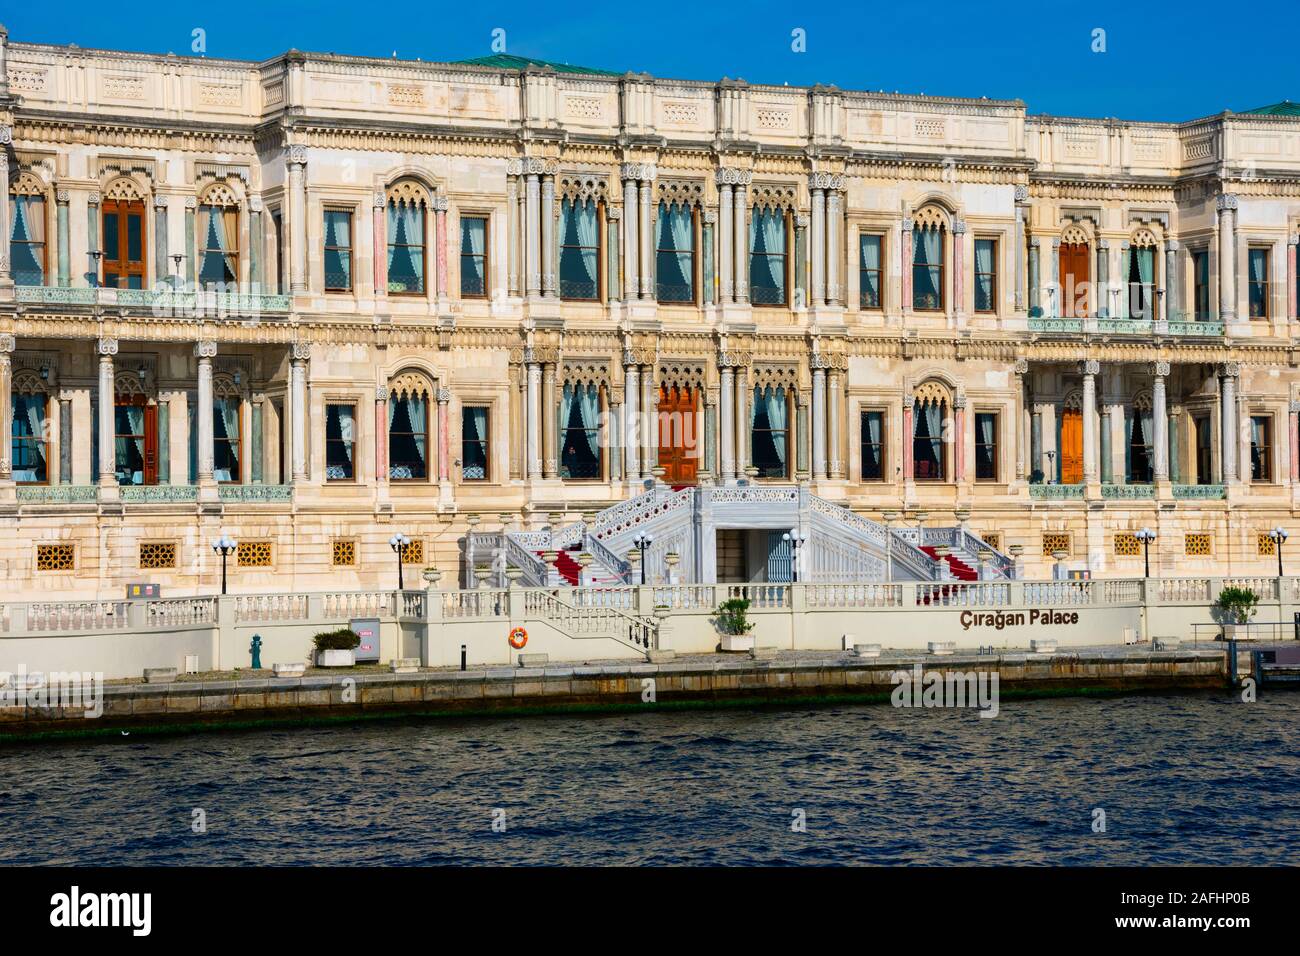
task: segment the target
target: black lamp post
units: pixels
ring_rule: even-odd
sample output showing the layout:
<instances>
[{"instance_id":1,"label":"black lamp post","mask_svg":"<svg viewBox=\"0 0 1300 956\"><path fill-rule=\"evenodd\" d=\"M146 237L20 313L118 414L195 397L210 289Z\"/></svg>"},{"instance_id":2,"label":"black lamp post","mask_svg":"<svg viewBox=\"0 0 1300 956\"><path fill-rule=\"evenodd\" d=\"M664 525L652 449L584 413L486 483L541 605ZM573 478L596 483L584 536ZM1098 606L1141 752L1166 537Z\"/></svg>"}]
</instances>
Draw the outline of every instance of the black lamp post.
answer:
<instances>
[{"instance_id":1,"label":"black lamp post","mask_svg":"<svg viewBox=\"0 0 1300 956\"><path fill-rule=\"evenodd\" d=\"M1144 557L1145 577L1150 577L1149 564L1149 544L1156 539L1156 533L1150 529L1144 528L1135 533L1136 539L1142 543L1144 548Z\"/></svg>"},{"instance_id":2,"label":"black lamp post","mask_svg":"<svg viewBox=\"0 0 1300 956\"><path fill-rule=\"evenodd\" d=\"M411 539L404 534L399 532L390 538L390 546L397 555L398 585L399 591L404 590L403 575L403 567L404 549L411 543Z\"/></svg>"},{"instance_id":3,"label":"black lamp post","mask_svg":"<svg viewBox=\"0 0 1300 956\"><path fill-rule=\"evenodd\" d=\"M221 594L225 595L227 591L227 557L237 549L237 542L228 535L223 533L220 537L214 540L212 544L212 550L221 556Z\"/></svg>"},{"instance_id":4,"label":"black lamp post","mask_svg":"<svg viewBox=\"0 0 1300 956\"><path fill-rule=\"evenodd\" d=\"M1278 565L1278 577L1283 578L1282 547L1289 535L1287 531L1280 526L1277 526L1268 533L1269 538L1274 542Z\"/></svg>"},{"instance_id":5,"label":"black lamp post","mask_svg":"<svg viewBox=\"0 0 1300 956\"><path fill-rule=\"evenodd\" d=\"M634 539L633 543L640 553L641 575L641 584L645 585L647 581L646 572L646 553L653 542L653 536L642 532L637 534Z\"/></svg>"},{"instance_id":6,"label":"black lamp post","mask_svg":"<svg viewBox=\"0 0 1300 956\"><path fill-rule=\"evenodd\" d=\"M801 533L797 527L783 534L782 539L791 544L791 583L798 583L798 557L800 549L807 540L807 536Z\"/></svg>"}]
</instances>

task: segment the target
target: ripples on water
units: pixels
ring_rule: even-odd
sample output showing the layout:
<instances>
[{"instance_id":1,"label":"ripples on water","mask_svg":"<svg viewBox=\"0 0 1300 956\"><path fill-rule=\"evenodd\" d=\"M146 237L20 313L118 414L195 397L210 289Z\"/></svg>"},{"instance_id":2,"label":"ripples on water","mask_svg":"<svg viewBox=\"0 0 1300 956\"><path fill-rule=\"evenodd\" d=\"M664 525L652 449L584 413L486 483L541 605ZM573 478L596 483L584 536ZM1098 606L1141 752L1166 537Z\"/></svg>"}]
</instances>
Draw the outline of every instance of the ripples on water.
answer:
<instances>
[{"instance_id":1,"label":"ripples on water","mask_svg":"<svg viewBox=\"0 0 1300 956\"><path fill-rule=\"evenodd\" d=\"M0 863L139 864L1087 864L1294 863L1299 842L1300 697L1276 692L1249 706L1226 694L1005 702L998 719L979 719L974 711L910 711L872 705L783 710L730 710L513 718L418 719L275 731L79 742L0 750ZM207 810L207 834L191 833L191 809ZM1106 809L1108 833L1091 833L1092 808ZM807 812L807 834L789 830L795 807ZM506 810L508 832L492 833L491 811Z\"/></svg>"}]
</instances>

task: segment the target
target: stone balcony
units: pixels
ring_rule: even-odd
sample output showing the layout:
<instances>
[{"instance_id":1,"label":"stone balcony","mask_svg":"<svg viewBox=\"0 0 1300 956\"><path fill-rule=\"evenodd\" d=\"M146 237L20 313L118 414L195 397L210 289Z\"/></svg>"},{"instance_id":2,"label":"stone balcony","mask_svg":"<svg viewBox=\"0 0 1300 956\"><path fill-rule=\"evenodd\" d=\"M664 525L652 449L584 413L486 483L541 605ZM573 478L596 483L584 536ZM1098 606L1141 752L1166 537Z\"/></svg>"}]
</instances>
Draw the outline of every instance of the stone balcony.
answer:
<instances>
[{"instance_id":1,"label":"stone balcony","mask_svg":"<svg viewBox=\"0 0 1300 956\"><path fill-rule=\"evenodd\" d=\"M14 290L16 301L21 304L44 306L99 307L146 311L158 317L181 318L202 318L273 316L287 316L292 308L293 298L289 295L201 290L190 291L161 288L152 290L101 288L81 288L50 286L17 286Z\"/></svg>"},{"instance_id":2,"label":"stone balcony","mask_svg":"<svg viewBox=\"0 0 1300 956\"><path fill-rule=\"evenodd\" d=\"M1155 321L1143 319L1037 317L1029 317L1028 328L1031 333L1066 335L1098 334L1130 336L1148 338L1159 336L1208 338L1222 338L1226 332L1224 323L1216 321Z\"/></svg>"}]
</instances>

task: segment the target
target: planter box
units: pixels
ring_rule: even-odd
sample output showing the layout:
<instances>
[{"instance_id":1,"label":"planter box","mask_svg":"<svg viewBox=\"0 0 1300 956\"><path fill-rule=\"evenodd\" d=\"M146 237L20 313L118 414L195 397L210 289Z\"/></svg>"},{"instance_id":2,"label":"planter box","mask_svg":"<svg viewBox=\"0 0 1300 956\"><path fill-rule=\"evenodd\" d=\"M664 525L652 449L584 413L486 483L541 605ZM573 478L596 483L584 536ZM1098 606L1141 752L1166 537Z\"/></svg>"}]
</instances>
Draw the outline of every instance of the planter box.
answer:
<instances>
[{"instance_id":1,"label":"planter box","mask_svg":"<svg viewBox=\"0 0 1300 956\"><path fill-rule=\"evenodd\" d=\"M321 667L350 667L355 665L355 650L328 649L317 652L317 665Z\"/></svg>"},{"instance_id":2,"label":"planter box","mask_svg":"<svg viewBox=\"0 0 1300 956\"><path fill-rule=\"evenodd\" d=\"M854 655L861 658L879 658L881 653L881 644L853 644L852 651Z\"/></svg>"},{"instance_id":3,"label":"planter box","mask_svg":"<svg viewBox=\"0 0 1300 956\"><path fill-rule=\"evenodd\" d=\"M272 669L275 677L286 678L295 678L304 676L306 664L301 662L297 663L274 663Z\"/></svg>"},{"instance_id":4,"label":"planter box","mask_svg":"<svg viewBox=\"0 0 1300 956\"><path fill-rule=\"evenodd\" d=\"M178 670L174 667L164 667L162 668L145 668L143 672L144 682L153 684L174 682L177 678Z\"/></svg>"},{"instance_id":5,"label":"planter box","mask_svg":"<svg viewBox=\"0 0 1300 956\"><path fill-rule=\"evenodd\" d=\"M951 655L955 648L957 642L927 642L927 652L932 655Z\"/></svg>"},{"instance_id":6,"label":"planter box","mask_svg":"<svg viewBox=\"0 0 1300 956\"><path fill-rule=\"evenodd\" d=\"M721 641L721 646L723 651L752 651L755 646L755 638L751 635L723 635Z\"/></svg>"}]
</instances>

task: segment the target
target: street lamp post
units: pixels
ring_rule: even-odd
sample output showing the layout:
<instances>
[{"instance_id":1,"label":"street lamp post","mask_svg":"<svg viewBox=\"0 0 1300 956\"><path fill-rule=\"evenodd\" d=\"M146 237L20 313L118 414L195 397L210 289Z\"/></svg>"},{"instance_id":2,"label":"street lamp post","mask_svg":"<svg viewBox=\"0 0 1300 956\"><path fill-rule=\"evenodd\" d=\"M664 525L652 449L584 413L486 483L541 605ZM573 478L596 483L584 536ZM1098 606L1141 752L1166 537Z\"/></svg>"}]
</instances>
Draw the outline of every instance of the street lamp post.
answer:
<instances>
[{"instance_id":1,"label":"street lamp post","mask_svg":"<svg viewBox=\"0 0 1300 956\"><path fill-rule=\"evenodd\" d=\"M403 567L404 549L411 543L411 539L403 533L400 532L393 535L390 539L390 546L397 555L398 585L399 591L404 590L403 575Z\"/></svg>"},{"instance_id":2,"label":"street lamp post","mask_svg":"<svg viewBox=\"0 0 1300 956\"><path fill-rule=\"evenodd\" d=\"M1282 547L1289 535L1287 531L1280 526L1278 526L1268 532L1268 536L1274 543L1278 566L1278 578L1283 577Z\"/></svg>"},{"instance_id":3,"label":"street lamp post","mask_svg":"<svg viewBox=\"0 0 1300 956\"><path fill-rule=\"evenodd\" d=\"M800 549L807 541L807 536L800 533L799 529L796 527L783 534L783 540L791 544L791 583L798 583L798 557Z\"/></svg>"},{"instance_id":4,"label":"street lamp post","mask_svg":"<svg viewBox=\"0 0 1300 956\"><path fill-rule=\"evenodd\" d=\"M653 542L653 536L642 532L637 534L633 540L633 543L640 553L641 577L641 585L647 584L646 569L646 553Z\"/></svg>"},{"instance_id":5,"label":"street lamp post","mask_svg":"<svg viewBox=\"0 0 1300 956\"><path fill-rule=\"evenodd\" d=\"M221 556L221 594L225 595L227 591L227 557L237 549L237 542L227 534L223 534L212 542L212 550Z\"/></svg>"},{"instance_id":6,"label":"street lamp post","mask_svg":"<svg viewBox=\"0 0 1300 956\"><path fill-rule=\"evenodd\" d=\"M1152 529L1144 528L1135 533L1135 538L1143 544L1144 552L1144 559L1145 577L1150 577L1149 564L1149 547L1151 542L1155 540L1156 534Z\"/></svg>"}]
</instances>

